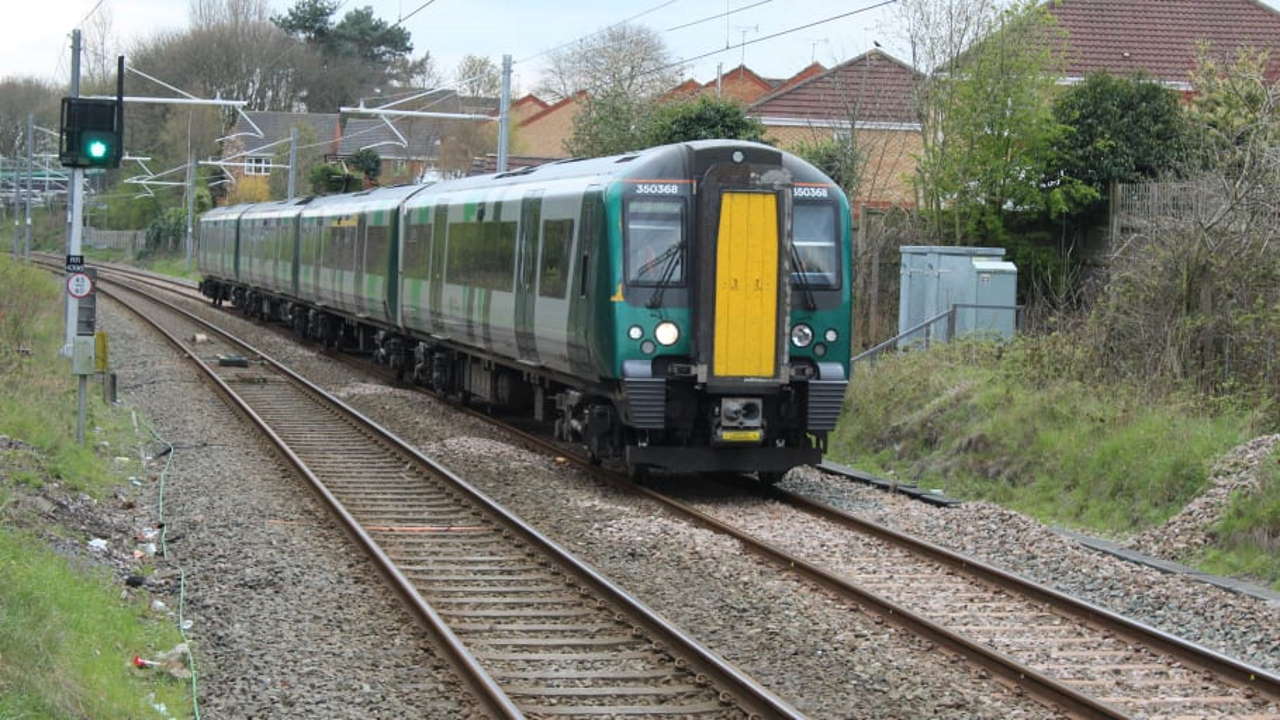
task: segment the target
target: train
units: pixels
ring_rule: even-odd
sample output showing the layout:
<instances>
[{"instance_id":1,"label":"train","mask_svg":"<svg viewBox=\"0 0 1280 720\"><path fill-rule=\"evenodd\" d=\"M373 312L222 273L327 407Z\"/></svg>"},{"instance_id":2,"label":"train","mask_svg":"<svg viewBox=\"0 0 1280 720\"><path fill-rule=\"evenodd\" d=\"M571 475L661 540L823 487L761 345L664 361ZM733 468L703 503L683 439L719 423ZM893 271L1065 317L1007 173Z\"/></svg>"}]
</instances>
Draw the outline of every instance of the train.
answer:
<instances>
[{"instance_id":1,"label":"train","mask_svg":"<svg viewBox=\"0 0 1280 720\"><path fill-rule=\"evenodd\" d=\"M302 337L369 355L405 379L462 402L533 417L563 441L584 445L593 462L622 462L631 473L755 472L763 482L776 482L791 467L819 462L843 407L849 377L852 322L852 223L848 199L835 182L803 159L768 145L732 140L705 140L666 145L609 157L563 160L497 174L211 209L200 218L197 254L201 293L216 304L229 303L249 315L289 325Z\"/></svg>"}]
</instances>

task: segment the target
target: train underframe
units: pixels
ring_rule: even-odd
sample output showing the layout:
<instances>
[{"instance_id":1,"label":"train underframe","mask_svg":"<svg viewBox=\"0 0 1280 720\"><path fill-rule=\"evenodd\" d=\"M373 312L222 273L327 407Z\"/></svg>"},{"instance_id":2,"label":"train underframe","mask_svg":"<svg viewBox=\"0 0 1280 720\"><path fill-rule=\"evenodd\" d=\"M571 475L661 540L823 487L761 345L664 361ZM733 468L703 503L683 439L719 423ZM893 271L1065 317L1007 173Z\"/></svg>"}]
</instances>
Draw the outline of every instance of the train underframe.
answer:
<instances>
[{"instance_id":1,"label":"train underframe","mask_svg":"<svg viewBox=\"0 0 1280 720\"><path fill-rule=\"evenodd\" d=\"M392 368L403 381L423 386L452 401L525 416L548 424L557 440L584 445L593 461L621 460L634 476L656 470L686 473L713 472L756 472L764 482L775 482L791 467L819 462L826 449L826 439L844 397L844 376L823 378L824 368L803 365L792 368L793 382L755 392L708 392L689 364L672 359L625 369L627 377L615 384L585 385L578 379L511 365L498 358L436 338L407 336L394 328L358 321L326 309L240 285L207 278L199 288L215 305L230 304L248 317L289 326L297 336L334 348L369 356L374 362Z\"/></svg>"}]
</instances>

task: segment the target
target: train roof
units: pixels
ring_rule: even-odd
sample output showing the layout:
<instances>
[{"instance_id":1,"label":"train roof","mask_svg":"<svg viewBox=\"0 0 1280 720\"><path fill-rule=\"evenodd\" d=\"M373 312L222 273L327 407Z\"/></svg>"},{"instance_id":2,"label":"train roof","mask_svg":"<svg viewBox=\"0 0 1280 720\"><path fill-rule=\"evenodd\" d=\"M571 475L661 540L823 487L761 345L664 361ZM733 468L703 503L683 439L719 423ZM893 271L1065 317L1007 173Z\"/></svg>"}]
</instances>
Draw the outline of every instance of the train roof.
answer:
<instances>
[{"instance_id":1,"label":"train roof","mask_svg":"<svg viewBox=\"0 0 1280 720\"><path fill-rule=\"evenodd\" d=\"M784 165L797 181L833 183L821 171L801 158L771 146L753 142L733 140L699 140L653 147L644 150L597 158L570 158L512 171L467 177L428 184L394 186L338 195L316 196L296 200L227 207L209 211L204 217L213 219L241 208L253 208L244 214L249 218L265 217L302 210L302 215L309 217L395 208L419 192L423 198L443 193L550 181L573 180L605 182L628 179L670 179L701 175L702 168L713 162L723 162L734 156L735 151L745 152L751 162L767 161Z\"/></svg>"},{"instance_id":2,"label":"train roof","mask_svg":"<svg viewBox=\"0 0 1280 720\"><path fill-rule=\"evenodd\" d=\"M389 187L376 188L355 193L313 197L304 205L302 215L308 217L328 215L339 213L395 208L402 204L406 198L431 185L398 185Z\"/></svg>"}]
</instances>

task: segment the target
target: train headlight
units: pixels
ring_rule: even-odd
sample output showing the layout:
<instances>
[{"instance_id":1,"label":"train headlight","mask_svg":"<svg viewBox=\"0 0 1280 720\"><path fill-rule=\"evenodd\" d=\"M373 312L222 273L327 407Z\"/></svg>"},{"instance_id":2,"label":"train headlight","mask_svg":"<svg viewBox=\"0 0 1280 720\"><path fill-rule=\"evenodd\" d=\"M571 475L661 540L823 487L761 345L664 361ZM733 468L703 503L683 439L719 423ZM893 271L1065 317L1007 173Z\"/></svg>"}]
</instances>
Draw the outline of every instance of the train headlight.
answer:
<instances>
[{"instance_id":1,"label":"train headlight","mask_svg":"<svg viewBox=\"0 0 1280 720\"><path fill-rule=\"evenodd\" d=\"M633 325L628 330L628 337L633 340L640 340L643 336L643 330L641 326L637 325Z\"/></svg>"},{"instance_id":2,"label":"train headlight","mask_svg":"<svg viewBox=\"0 0 1280 720\"><path fill-rule=\"evenodd\" d=\"M676 324L669 321L665 321L660 323L655 327L654 336L659 343L664 346L670 346L674 344L678 341L680 333Z\"/></svg>"},{"instance_id":3,"label":"train headlight","mask_svg":"<svg viewBox=\"0 0 1280 720\"><path fill-rule=\"evenodd\" d=\"M824 334L825 340L829 343L835 343L838 339L838 332L834 329L827 329Z\"/></svg>"},{"instance_id":4,"label":"train headlight","mask_svg":"<svg viewBox=\"0 0 1280 720\"><path fill-rule=\"evenodd\" d=\"M811 344L814 338L814 334L812 330L808 325L802 324L798 324L791 329L791 340L794 345L799 348L806 348Z\"/></svg>"}]
</instances>

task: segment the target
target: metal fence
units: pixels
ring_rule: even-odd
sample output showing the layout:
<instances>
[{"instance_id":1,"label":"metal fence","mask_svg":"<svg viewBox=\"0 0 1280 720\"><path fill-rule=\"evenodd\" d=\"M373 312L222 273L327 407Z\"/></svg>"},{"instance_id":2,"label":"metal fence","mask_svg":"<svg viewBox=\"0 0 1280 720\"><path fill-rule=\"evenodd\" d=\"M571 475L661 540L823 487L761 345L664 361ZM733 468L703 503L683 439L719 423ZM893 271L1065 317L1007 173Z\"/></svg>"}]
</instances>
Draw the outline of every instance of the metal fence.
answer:
<instances>
[{"instance_id":1,"label":"metal fence","mask_svg":"<svg viewBox=\"0 0 1280 720\"><path fill-rule=\"evenodd\" d=\"M146 232L142 230L103 230L87 226L84 231L83 244L96 249L118 249L123 250L130 256L135 256L139 250L145 247L145 240Z\"/></svg>"},{"instance_id":2,"label":"metal fence","mask_svg":"<svg viewBox=\"0 0 1280 720\"><path fill-rule=\"evenodd\" d=\"M921 349L927 350L934 342L947 342L957 336L958 313L968 310L1003 311L1013 313L1015 333L1024 326L1024 306L988 305L963 303L953 305L948 309L851 358L851 375L858 362L875 363L883 354L894 351ZM980 330L968 332L968 336L981 337L987 334Z\"/></svg>"},{"instance_id":3,"label":"metal fence","mask_svg":"<svg viewBox=\"0 0 1280 720\"><path fill-rule=\"evenodd\" d=\"M1209 216L1221 210L1227 201L1223 191L1223 182L1219 179L1210 177L1187 181L1167 182L1120 183L1116 187L1113 212L1122 229L1142 229L1158 221L1181 220L1193 220Z\"/></svg>"}]
</instances>

